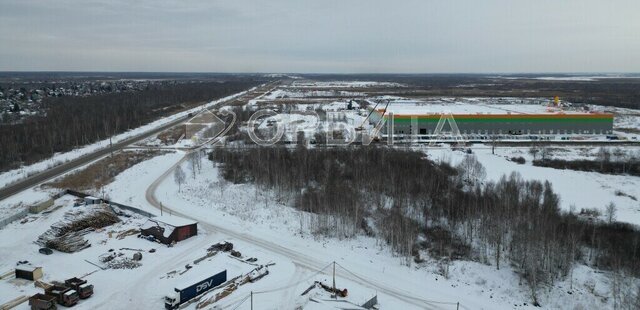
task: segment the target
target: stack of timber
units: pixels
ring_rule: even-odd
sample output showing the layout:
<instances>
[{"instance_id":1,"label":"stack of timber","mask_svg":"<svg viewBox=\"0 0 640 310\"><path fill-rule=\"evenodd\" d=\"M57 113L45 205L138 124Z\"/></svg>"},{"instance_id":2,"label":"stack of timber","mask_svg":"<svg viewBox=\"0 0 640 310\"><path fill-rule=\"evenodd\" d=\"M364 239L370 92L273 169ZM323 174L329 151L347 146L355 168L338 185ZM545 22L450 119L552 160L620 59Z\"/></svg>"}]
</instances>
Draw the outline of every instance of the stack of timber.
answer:
<instances>
[{"instance_id":1,"label":"stack of timber","mask_svg":"<svg viewBox=\"0 0 640 310\"><path fill-rule=\"evenodd\" d=\"M109 209L104 207L100 207L87 213L83 212L67 212L64 217L64 220L53 224L49 230L40 235L36 243L41 246L55 249L62 252L69 253L77 252L90 246L90 243L83 236L97 229L119 222L119 218Z\"/></svg>"}]
</instances>

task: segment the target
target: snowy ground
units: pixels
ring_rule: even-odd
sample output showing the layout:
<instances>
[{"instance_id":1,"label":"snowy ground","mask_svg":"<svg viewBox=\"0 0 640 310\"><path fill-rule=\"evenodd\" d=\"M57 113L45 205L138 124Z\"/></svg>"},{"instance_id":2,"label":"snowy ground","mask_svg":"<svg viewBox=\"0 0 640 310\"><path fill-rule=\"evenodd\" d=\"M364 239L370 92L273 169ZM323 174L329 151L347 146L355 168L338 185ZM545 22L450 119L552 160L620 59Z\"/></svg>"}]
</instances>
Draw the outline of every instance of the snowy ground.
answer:
<instances>
[{"instance_id":1,"label":"snowy ground","mask_svg":"<svg viewBox=\"0 0 640 310\"><path fill-rule=\"evenodd\" d=\"M533 156L529 153L529 148L519 147L497 147L494 156L489 145L472 148L478 159L486 168L488 180L498 181L503 175L508 175L514 172L520 173L525 180L547 180L551 182L555 192L559 194L562 209L569 211L573 205L578 213L582 208L599 209L603 215L607 204L611 202L615 203L618 209L617 221L625 222L640 225L640 203L627 196L616 196L616 190L640 199L640 177L621 175L611 175L598 173L538 167L532 165ZM448 162L455 166L464 158L465 153L461 151L453 151L446 146L441 148L417 148L426 152L432 160ZM564 159L594 159L596 148L569 148L565 147L552 150L551 158ZM510 160L511 157L521 157L526 158L526 162L523 166ZM637 147L622 148L634 154L638 151Z\"/></svg>"},{"instance_id":2,"label":"snowy ground","mask_svg":"<svg viewBox=\"0 0 640 310\"><path fill-rule=\"evenodd\" d=\"M14 223L0 231L0 270L4 273L13 269L18 261L28 261L34 266L43 267L45 282L60 281L71 277L88 275L84 278L94 285L94 296L79 303L80 308L112 309L117 308L135 308L143 304L147 308L162 308L164 295L172 292L172 288L187 281L195 275L199 276L225 269L231 278L251 271L255 266L240 261L223 252L194 265L194 260L205 255L207 247L222 240L218 236L209 234L199 229L199 235L186 240L170 248L164 245L138 238L134 234L121 240L116 237L118 233L131 229L137 229L146 222L146 218L135 214L131 217L121 217L121 222L89 234L84 237L93 244L90 248L71 254L56 252L49 256L38 253L38 246L32 242L52 224L61 220L67 211L77 211L88 206L73 207L73 196L64 196L57 200L55 206L61 206L52 213L28 216L28 223ZM130 257L137 251L127 250L122 248L139 249L143 255L142 266L135 269L116 270L112 269L102 270L86 261L101 265L98 257L113 249ZM34 286L32 282L15 278L0 280L0 304L22 295L31 295L43 290ZM267 264L275 259L267 254L250 246L236 244L235 248L241 251L245 257L257 257L258 263ZM276 265L269 267L271 274L260 281L268 282L291 274L294 266L279 261ZM167 275L173 271L183 272L187 263L194 267L181 275ZM28 309L27 302L16 309ZM155 253L150 253L149 249L155 249Z\"/></svg>"},{"instance_id":3,"label":"snowy ground","mask_svg":"<svg viewBox=\"0 0 640 310\"><path fill-rule=\"evenodd\" d=\"M610 107L598 107L601 109L605 109L614 113L614 131L619 135L632 140L640 140L640 110Z\"/></svg>"},{"instance_id":4,"label":"snowy ground","mask_svg":"<svg viewBox=\"0 0 640 310\"><path fill-rule=\"evenodd\" d=\"M303 132L306 140L315 140L315 134L320 133L325 133L335 130L344 131L344 136L349 138L350 134L345 130L355 128L361 125L366 118L357 112L359 111L342 111L340 112L328 112L323 119L317 114L313 112L302 112L280 113L278 115L265 118L261 120L257 127L258 130L267 130L270 128L275 128L276 124L282 127L283 133L281 140L287 142L296 141L298 132ZM355 131L351 130L351 135L355 135Z\"/></svg>"},{"instance_id":5,"label":"snowy ground","mask_svg":"<svg viewBox=\"0 0 640 310\"><path fill-rule=\"evenodd\" d=\"M335 260L352 271L383 283L392 283L402 289L424 299L459 302L468 309L503 309L523 306L529 299L524 286L520 286L514 273L508 269L497 271L493 267L471 262L455 262L450 268L451 278L446 279L439 275L434 261L421 265L403 266L403 260L395 256L373 239L360 236L352 240L337 240L314 237L300 225L311 215L299 212L278 201L275 197L268 196L251 185L240 185L228 184L217 177L217 168L205 164L196 178L190 177L179 193L172 179L168 179L159 186L158 198L180 211L199 218L209 219L219 225L262 237L315 257L321 257L328 262ZM585 266L574 277L574 289L570 294L565 291L550 290L545 308L553 309L559 306L581 305L587 310L592 305L604 306L599 297L589 293L585 285L590 287L594 272ZM378 291L382 309L410 308L415 305L405 304ZM597 282L597 290L605 294L608 289L604 280ZM366 285L346 286L355 291L363 290L363 296L367 296ZM452 309L443 304L440 309ZM188 165L183 163L185 171L189 170Z\"/></svg>"},{"instance_id":6,"label":"snowy ground","mask_svg":"<svg viewBox=\"0 0 640 310\"><path fill-rule=\"evenodd\" d=\"M181 164L188 176L180 192L171 176L161 183L157 193L159 199L176 210L215 224L280 244L328 264L335 260L340 264L337 270L337 287L350 289L349 301L360 304L376 294L376 290L362 283L355 283L343 266L352 272L376 283L386 283L422 299L449 302L460 302L464 309L498 309L531 308L525 287L520 285L514 273L509 268L496 271L494 267L472 262L455 262L449 268L449 280L439 274L437 263L433 261L420 265L405 266L403 259L396 256L374 239L361 236L348 240L314 237L300 225L311 215L301 213L250 185L235 185L224 182L217 175L217 168L205 160L200 172L193 179L188 163ZM145 304L153 308L161 307L163 295L177 282L167 278L165 273L182 268L187 263L204 254L203 250L211 244L223 240L234 242L239 250L264 262L276 262L275 266L270 267L270 275L251 286L242 287L218 304L234 307L252 291L260 292L278 288L287 288L254 295L254 303L265 309L280 309L298 305L310 309L325 309L298 295L317 280L329 283L331 269L325 269L321 275L292 263L290 259L220 233L199 231L199 236L188 240L171 249L132 236L119 241L107 237L107 230L90 234L93 247L74 254L56 253L48 257L37 253L37 246L31 242L52 223L57 221L68 206L69 199L66 195L55 203L66 206L46 216L33 216L27 224L14 223L0 231L1 270L11 269L17 260L28 260L36 265L44 267L46 281L85 274L98 269L83 260L92 261L110 248L157 248L157 253L144 253L143 266L133 271L99 271L86 277L96 286L96 295L81 304L97 308L110 308L115 303L123 307ZM115 182L108 186L106 194L113 199L155 213L160 212L148 204L143 194L147 187L167 169L180 160L184 154L177 152L159 156L139 164L117 176ZM560 283L549 291L543 301L544 308L553 309L561 308L596 309L608 306L603 300L609 290L607 277L581 266L574 274L574 290L568 290L568 283ZM22 294L28 295L38 290L30 284L22 285L2 280L0 301L4 302ZM382 309L420 309L414 305L377 290ZM112 229L122 230L142 224L142 218L132 218ZM240 273L248 269L225 259L224 265ZM432 303L423 307L437 309L456 309L453 305ZM321 299L329 297L318 288L307 296ZM250 309L246 301L238 309ZM211 261L218 267L221 263L216 259Z\"/></svg>"},{"instance_id":7,"label":"snowy ground","mask_svg":"<svg viewBox=\"0 0 640 310\"><path fill-rule=\"evenodd\" d=\"M321 82L317 81L309 82L301 81L297 81L293 83L293 87L307 87L330 88L353 87L406 87L406 85L397 83L387 82L361 81L333 81Z\"/></svg>"},{"instance_id":8,"label":"snowy ground","mask_svg":"<svg viewBox=\"0 0 640 310\"><path fill-rule=\"evenodd\" d=\"M86 278L95 285L96 295L80 305L95 308L135 308L143 304L148 308L162 308L162 298L180 279L167 277L167 272L183 269L186 264L203 255L206 248L212 244L224 240L232 241L244 255L258 258L260 264L273 262L269 276L251 285L243 286L217 304L228 308L249 309L247 298L251 291L255 292L254 303L258 309L290 309L299 306L305 309L329 309L331 304L310 302L310 298L325 300L330 296L317 288L304 297L299 295L315 281L331 284L331 262L338 262L336 270L337 287L349 289L349 301L359 305L377 294L382 309L456 309L455 303L460 302L462 309L533 309L527 288L508 266L497 271L495 267L474 262L456 261L450 265L448 279L441 274L442 263L428 257L426 263L417 265L391 253L386 245L373 238L363 236L347 239L314 236L306 224L313 215L294 210L286 198L248 184L231 184L218 177L218 168L205 159L194 175L188 161L182 161L186 152L178 150L140 163L123 172L100 193L92 193L160 215L160 211L151 205L145 195L148 188L177 163L186 174L186 182L179 187L171 173L158 184L155 196L165 207L198 219L200 223L199 236L180 243L175 248L167 248L132 236L119 241L108 237L108 230L91 233L88 237L95 246L74 254L56 253L50 256L40 255L32 241L70 208L68 196L55 202L63 207L47 215L30 216L26 224L14 223L0 231L0 271L10 270L18 260L26 260L44 267L46 282L84 274L98 269L83 260L95 261L100 254L111 248L131 247L148 250L153 245L157 253L144 253L143 266L132 271L100 270ZM528 148L498 148L494 156L489 146L480 146L473 150L486 169L488 180L495 180L516 170L526 179L549 180L561 198L562 209L569 210L573 204L578 212L582 208L604 209L610 201L618 206L618 221L640 224L640 204L629 197L640 197L640 178L537 167L532 166ZM584 266L576 266L572 281L568 279L545 289L540 300L544 309L600 309L612 307L610 295L611 285L607 275ZM296 103L292 113L284 113L286 122L308 133L318 130L317 119L294 111L306 111L309 105ZM0 212L45 199L50 193L35 188L0 202ZM37 290L31 285L0 280L0 304L20 295L29 295ZM554 147L551 157L563 159L593 159L597 148L581 147ZM465 154L446 147L436 148L417 146L432 159L457 164ZM245 273L253 267L224 256L217 256L201 264L216 269L223 265L235 273ZM341 111L337 118L346 123L358 125L363 117L356 111ZM312 109L337 110L344 109L345 100L323 103L311 103ZM113 226L117 231L140 226L144 220L139 216ZM630 117L617 125L639 127L633 111L624 111ZM334 85L328 81L328 87L368 87L362 82ZM523 156L527 162L522 166L508 159ZM322 81L296 86L322 87ZM185 273L185 279L201 271L195 269ZM627 154L633 154L637 148L622 148ZM629 196L617 196L615 191L622 191ZM283 95L280 89L270 93ZM27 309L25 303L18 309Z\"/></svg>"},{"instance_id":9,"label":"snowy ground","mask_svg":"<svg viewBox=\"0 0 640 310\"><path fill-rule=\"evenodd\" d=\"M267 100L286 99L291 98L326 97L361 97L366 95L364 93L347 91L331 90L315 90L293 89L278 89L271 92L261 99Z\"/></svg>"}]
</instances>

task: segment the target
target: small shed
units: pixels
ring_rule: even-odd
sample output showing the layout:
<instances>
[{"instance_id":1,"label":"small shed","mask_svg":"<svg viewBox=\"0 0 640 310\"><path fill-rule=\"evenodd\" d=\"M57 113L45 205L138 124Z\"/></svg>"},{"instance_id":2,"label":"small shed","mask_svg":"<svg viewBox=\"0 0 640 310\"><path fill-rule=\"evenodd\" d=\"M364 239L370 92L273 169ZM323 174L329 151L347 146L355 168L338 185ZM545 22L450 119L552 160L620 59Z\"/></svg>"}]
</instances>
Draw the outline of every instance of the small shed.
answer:
<instances>
[{"instance_id":1,"label":"small shed","mask_svg":"<svg viewBox=\"0 0 640 310\"><path fill-rule=\"evenodd\" d=\"M158 217L151 217L141 228L141 234L145 236L152 236L164 244L169 244L181 241L193 236L197 235L197 222L179 217L173 216L162 216Z\"/></svg>"},{"instance_id":2,"label":"small shed","mask_svg":"<svg viewBox=\"0 0 640 310\"><path fill-rule=\"evenodd\" d=\"M102 202L100 198L95 197L91 196L86 196L84 199L86 205L99 204Z\"/></svg>"},{"instance_id":3,"label":"small shed","mask_svg":"<svg viewBox=\"0 0 640 310\"><path fill-rule=\"evenodd\" d=\"M28 265L22 265L24 266L19 266L15 268L15 277L17 278L35 281L42 278L43 274L42 267L35 267Z\"/></svg>"}]
</instances>

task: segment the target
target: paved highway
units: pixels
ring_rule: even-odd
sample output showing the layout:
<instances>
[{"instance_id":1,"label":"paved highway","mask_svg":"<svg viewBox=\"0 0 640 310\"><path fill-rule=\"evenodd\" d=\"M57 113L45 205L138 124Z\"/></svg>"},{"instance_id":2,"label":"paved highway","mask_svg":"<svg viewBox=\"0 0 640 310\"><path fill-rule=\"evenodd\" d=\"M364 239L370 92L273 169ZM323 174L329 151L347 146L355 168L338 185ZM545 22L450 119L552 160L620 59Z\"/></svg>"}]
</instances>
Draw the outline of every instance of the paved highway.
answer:
<instances>
[{"instance_id":1,"label":"paved highway","mask_svg":"<svg viewBox=\"0 0 640 310\"><path fill-rule=\"evenodd\" d=\"M129 138L114 144L110 147L98 150L92 153L87 154L73 160L23 179L0 189L0 200L3 200L18 193L44 182L84 165L109 154L112 152L117 151L148 138L158 134L163 131L186 121L191 117L187 115L177 119L166 124L137 136ZM266 89L273 88L274 83L264 85L260 86L253 91L248 92L241 96L232 98L219 104L227 103L227 101L236 102L243 100L247 96L251 96L257 92L264 93Z\"/></svg>"}]
</instances>

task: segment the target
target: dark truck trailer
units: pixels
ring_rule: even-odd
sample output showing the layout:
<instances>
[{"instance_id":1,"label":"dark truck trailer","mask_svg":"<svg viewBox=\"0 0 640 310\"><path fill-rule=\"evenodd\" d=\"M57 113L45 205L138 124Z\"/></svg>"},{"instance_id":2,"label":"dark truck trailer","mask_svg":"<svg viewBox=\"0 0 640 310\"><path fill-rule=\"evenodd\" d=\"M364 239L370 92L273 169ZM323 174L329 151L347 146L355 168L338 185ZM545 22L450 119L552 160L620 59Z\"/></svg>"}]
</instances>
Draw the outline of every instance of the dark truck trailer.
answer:
<instances>
[{"instance_id":1,"label":"dark truck trailer","mask_svg":"<svg viewBox=\"0 0 640 310\"><path fill-rule=\"evenodd\" d=\"M30 304L32 310L53 310L57 309L56 304L56 298L55 296L51 296L39 293L37 293L29 298L29 306Z\"/></svg>"},{"instance_id":2,"label":"dark truck trailer","mask_svg":"<svg viewBox=\"0 0 640 310\"><path fill-rule=\"evenodd\" d=\"M69 287L61 285L54 285L45 289L45 295L54 296L59 304L68 307L74 306L79 300L79 296L77 292Z\"/></svg>"},{"instance_id":3,"label":"dark truck trailer","mask_svg":"<svg viewBox=\"0 0 640 310\"><path fill-rule=\"evenodd\" d=\"M80 298L83 299L89 298L93 293L93 285L89 284L87 284L87 280L80 279L76 277L65 280L65 285L72 288L74 290L78 293Z\"/></svg>"},{"instance_id":4,"label":"dark truck trailer","mask_svg":"<svg viewBox=\"0 0 640 310\"><path fill-rule=\"evenodd\" d=\"M227 281L227 271L224 270L220 272L197 282L190 284L179 286L174 289L175 293L165 297L165 309L176 309L186 302L222 284Z\"/></svg>"}]
</instances>

